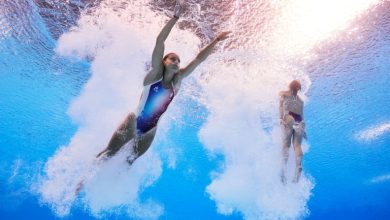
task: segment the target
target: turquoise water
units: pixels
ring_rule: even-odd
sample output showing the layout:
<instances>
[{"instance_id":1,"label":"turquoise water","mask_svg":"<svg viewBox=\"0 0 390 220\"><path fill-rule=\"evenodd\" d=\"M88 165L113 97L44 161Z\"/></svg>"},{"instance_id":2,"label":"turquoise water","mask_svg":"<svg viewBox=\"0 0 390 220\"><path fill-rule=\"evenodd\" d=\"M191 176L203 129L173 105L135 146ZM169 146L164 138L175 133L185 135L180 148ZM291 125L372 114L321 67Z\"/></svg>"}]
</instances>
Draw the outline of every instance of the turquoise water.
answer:
<instances>
[{"instance_id":1,"label":"turquoise water","mask_svg":"<svg viewBox=\"0 0 390 220\"><path fill-rule=\"evenodd\" d=\"M219 7L218 3L203 3L191 1L179 29L175 29L167 43L167 50L180 51L183 62L189 60L217 29L232 29L236 34L225 44L187 80L160 123L157 137L149 152L130 168L124 164L125 150L104 165L93 165L92 159L105 145L113 130L127 112L135 107L141 90L140 84L154 39L170 11L171 3L158 2L145 5L141 2L103 1L102 5L79 17L66 11L61 11L75 21L81 18L76 29L69 30L69 25L58 26L59 18L47 16L38 1L15 2L5 1L0 4L0 75L0 205L0 219L93 219L97 218L118 219L351 219L389 219L390 167L388 162L390 141L390 99L387 91L390 84L390 37L389 1L368 6L351 16L348 25L335 32L317 36L321 29L309 33L310 23L300 32L290 32L300 28L299 15L286 13L282 9L290 7L297 10L303 7L290 0L280 5L252 2L247 5L259 13L256 19L245 13L244 3L232 1ZM308 126L309 141L305 144L304 177L299 184L280 185L277 174L279 167L279 132L277 122L277 92L284 89L291 78L297 78L304 82L306 100L305 115ZM86 189L77 197L72 196L74 186L82 175L88 179ZM199 16L200 11L215 12L213 21L201 20L210 15ZM292 36L310 36L302 42ZM323 21L303 16L304 20Z\"/></svg>"}]
</instances>

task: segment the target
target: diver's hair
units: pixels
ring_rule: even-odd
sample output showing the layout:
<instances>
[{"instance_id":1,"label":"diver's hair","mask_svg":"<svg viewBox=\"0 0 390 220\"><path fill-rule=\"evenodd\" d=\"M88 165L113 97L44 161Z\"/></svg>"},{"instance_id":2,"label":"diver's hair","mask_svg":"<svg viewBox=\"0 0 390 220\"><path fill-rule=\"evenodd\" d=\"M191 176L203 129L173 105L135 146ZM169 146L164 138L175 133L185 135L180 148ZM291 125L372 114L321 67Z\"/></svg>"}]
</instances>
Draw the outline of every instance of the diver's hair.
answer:
<instances>
[{"instance_id":1,"label":"diver's hair","mask_svg":"<svg viewBox=\"0 0 390 220\"><path fill-rule=\"evenodd\" d=\"M290 82L289 87L290 90L294 90L296 91L301 90L301 84L298 80L294 80Z\"/></svg>"},{"instance_id":2,"label":"diver's hair","mask_svg":"<svg viewBox=\"0 0 390 220\"><path fill-rule=\"evenodd\" d=\"M162 61L165 61L170 55L174 55L179 56L175 53L173 52L169 52L171 53L168 53L164 56ZM180 59L179 58L179 60L180 60Z\"/></svg>"}]
</instances>

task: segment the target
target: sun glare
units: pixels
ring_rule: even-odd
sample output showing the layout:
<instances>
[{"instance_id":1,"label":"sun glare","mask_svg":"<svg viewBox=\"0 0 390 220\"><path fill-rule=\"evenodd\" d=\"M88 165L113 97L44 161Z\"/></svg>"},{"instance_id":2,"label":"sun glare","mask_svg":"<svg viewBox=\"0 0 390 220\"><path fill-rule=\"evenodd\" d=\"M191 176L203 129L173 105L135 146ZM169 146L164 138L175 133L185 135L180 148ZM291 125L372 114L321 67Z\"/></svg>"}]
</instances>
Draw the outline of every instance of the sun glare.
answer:
<instances>
[{"instance_id":1,"label":"sun glare","mask_svg":"<svg viewBox=\"0 0 390 220\"><path fill-rule=\"evenodd\" d=\"M278 48L287 48L292 55L310 50L314 45L324 40L335 37L338 31L346 29L353 20L363 12L381 1L379 0L297 0L289 2L283 10L279 19L281 23L275 34L276 34L274 43L281 46Z\"/></svg>"}]
</instances>

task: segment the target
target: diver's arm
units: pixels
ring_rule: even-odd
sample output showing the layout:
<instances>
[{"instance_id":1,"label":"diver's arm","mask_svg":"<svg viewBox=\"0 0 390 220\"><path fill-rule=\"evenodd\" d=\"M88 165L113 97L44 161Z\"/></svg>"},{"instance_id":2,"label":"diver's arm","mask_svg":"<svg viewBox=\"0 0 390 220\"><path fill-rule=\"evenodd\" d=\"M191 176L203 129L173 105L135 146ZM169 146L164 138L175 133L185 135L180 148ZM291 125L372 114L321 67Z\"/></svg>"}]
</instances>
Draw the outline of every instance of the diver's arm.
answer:
<instances>
[{"instance_id":1,"label":"diver's arm","mask_svg":"<svg viewBox=\"0 0 390 220\"><path fill-rule=\"evenodd\" d=\"M302 107L301 112L301 117L303 121L304 119L304 103L302 99L298 96L299 100L301 103L301 109Z\"/></svg>"},{"instance_id":2,"label":"diver's arm","mask_svg":"<svg viewBox=\"0 0 390 220\"><path fill-rule=\"evenodd\" d=\"M304 107L302 103L302 117L301 115L302 119L302 122L304 130L303 136L302 137L307 140L308 140L308 138L307 133L305 127L306 129L306 123L304 119Z\"/></svg>"},{"instance_id":3,"label":"diver's arm","mask_svg":"<svg viewBox=\"0 0 390 220\"><path fill-rule=\"evenodd\" d=\"M184 78L191 74L195 68L207 58L211 53L213 49L218 42L223 40L227 38L230 32L221 32L215 39L199 52L195 59L190 62L186 67L180 70L180 78Z\"/></svg>"},{"instance_id":4,"label":"diver's arm","mask_svg":"<svg viewBox=\"0 0 390 220\"><path fill-rule=\"evenodd\" d=\"M284 92L280 92L279 95L280 96L279 101L279 119L280 123L284 125L285 124L284 119L284 115L283 100L285 95Z\"/></svg>"},{"instance_id":5,"label":"diver's arm","mask_svg":"<svg viewBox=\"0 0 390 220\"><path fill-rule=\"evenodd\" d=\"M162 61L164 53L165 46L164 43L176 22L177 22L181 13L181 6L178 0L176 3L174 15L163 28L159 34L156 40L156 42L152 55L152 61L151 63L152 69L145 77L144 81L144 85L150 84L150 83L155 81L162 77L162 72L161 70L163 66Z\"/></svg>"},{"instance_id":6,"label":"diver's arm","mask_svg":"<svg viewBox=\"0 0 390 220\"><path fill-rule=\"evenodd\" d=\"M172 17L164 27L159 34L156 40L156 44L152 55L152 67L155 68L160 66L163 56L165 47L164 43L172 29L175 24L178 20L180 18L176 17Z\"/></svg>"}]
</instances>

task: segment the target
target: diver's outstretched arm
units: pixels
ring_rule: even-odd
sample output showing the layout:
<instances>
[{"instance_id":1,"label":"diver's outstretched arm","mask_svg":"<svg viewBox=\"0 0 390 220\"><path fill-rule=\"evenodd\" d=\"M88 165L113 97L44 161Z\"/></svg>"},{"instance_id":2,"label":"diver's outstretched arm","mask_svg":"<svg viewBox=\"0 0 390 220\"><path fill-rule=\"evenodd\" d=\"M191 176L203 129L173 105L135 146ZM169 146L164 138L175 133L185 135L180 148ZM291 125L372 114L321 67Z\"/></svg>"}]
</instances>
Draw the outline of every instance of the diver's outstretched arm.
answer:
<instances>
[{"instance_id":1,"label":"diver's outstretched arm","mask_svg":"<svg viewBox=\"0 0 390 220\"><path fill-rule=\"evenodd\" d=\"M218 34L218 35L215 39L199 52L195 59L190 62L185 68L181 69L181 71L180 78L184 78L191 74L195 68L207 58L211 53L214 47L218 42L226 39L231 32L222 32Z\"/></svg>"},{"instance_id":2,"label":"diver's outstretched arm","mask_svg":"<svg viewBox=\"0 0 390 220\"><path fill-rule=\"evenodd\" d=\"M151 62L152 67L151 71L146 75L144 81L144 85L147 85L161 78L162 76L162 71L160 71L162 68L162 61L164 53L165 46L164 43L176 22L177 22L181 13L181 4L179 0L177 0L175 8L174 15L163 28L159 34L156 40L156 43L153 51L152 58L152 64Z\"/></svg>"}]
</instances>

